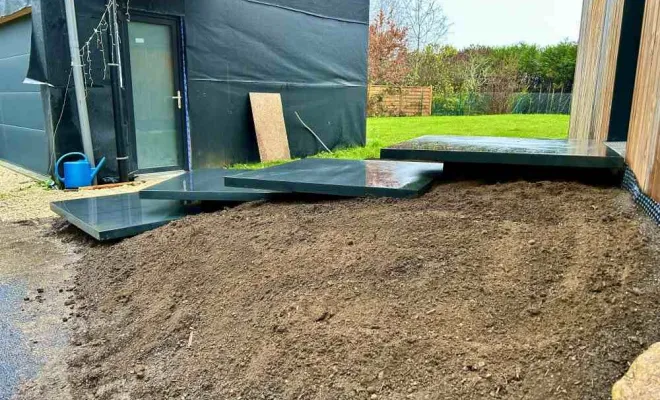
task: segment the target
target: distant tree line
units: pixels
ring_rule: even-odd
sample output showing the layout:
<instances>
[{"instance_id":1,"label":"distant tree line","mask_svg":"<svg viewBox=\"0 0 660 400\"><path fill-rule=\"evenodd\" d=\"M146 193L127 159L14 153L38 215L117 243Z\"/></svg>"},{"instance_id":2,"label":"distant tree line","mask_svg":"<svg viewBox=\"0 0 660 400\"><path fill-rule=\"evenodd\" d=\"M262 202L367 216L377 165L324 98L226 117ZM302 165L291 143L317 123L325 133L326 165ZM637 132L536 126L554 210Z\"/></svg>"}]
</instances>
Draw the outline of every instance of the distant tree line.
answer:
<instances>
[{"instance_id":1,"label":"distant tree line","mask_svg":"<svg viewBox=\"0 0 660 400\"><path fill-rule=\"evenodd\" d=\"M570 107L570 97L573 87L578 45L572 41L545 47L521 43L516 45L495 47L473 46L460 50L451 46L428 43L417 49L417 40L410 41L410 27L399 22L393 13L387 13L382 9L375 13L370 29L369 79L371 84L393 86L432 86L434 90L434 109L437 114L492 114L516 112L566 112Z\"/></svg>"}]
</instances>

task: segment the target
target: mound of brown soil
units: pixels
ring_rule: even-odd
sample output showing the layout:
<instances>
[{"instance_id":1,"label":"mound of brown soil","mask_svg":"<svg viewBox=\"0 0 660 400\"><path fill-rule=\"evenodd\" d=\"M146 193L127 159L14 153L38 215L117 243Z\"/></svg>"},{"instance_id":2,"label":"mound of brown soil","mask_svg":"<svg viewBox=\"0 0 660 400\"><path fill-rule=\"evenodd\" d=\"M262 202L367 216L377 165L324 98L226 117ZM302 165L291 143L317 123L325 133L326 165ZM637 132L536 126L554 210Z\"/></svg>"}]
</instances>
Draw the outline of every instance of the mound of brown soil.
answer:
<instances>
[{"instance_id":1,"label":"mound of brown soil","mask_svg":"<svg viewBox=\"0 0 660 400\"><path fill-rule=\"evenodd\" d=\"M377 199L251 204L227 211L189 218L119 244L93 248L78 266L78 291L83 307L76 343L80 346L70 366L77 398L202 399L607 399L612 384L626 372L629 363L650 344L660 339L660 254L657 230L638 215L625 192L570 183L520 183L493 185L458 183L441 185L422 198L411 200Z\"/></svg>"}]
</instances>

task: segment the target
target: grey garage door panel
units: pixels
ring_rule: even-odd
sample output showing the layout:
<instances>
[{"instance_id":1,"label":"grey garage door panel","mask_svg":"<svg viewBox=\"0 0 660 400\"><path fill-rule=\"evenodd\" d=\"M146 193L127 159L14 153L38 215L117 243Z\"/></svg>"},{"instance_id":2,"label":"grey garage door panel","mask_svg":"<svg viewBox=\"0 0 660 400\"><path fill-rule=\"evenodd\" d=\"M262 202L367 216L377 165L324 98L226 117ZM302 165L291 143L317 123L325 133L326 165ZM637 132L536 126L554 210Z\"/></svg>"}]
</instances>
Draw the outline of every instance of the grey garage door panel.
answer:
<instances>
[{"instance_id":1,"label":"grey garage door panel","mask_svg":"<svg viewBox=\"0 0 660 400\"><path fill-rule=\"evenodd\" d=\"M0 59L10 58L18 55L22 55L26 53L26 49L30 50L31 42L31 20L29 16L19 20L8 23L4 25L0 26L1 43L0 44Z\"/></svg>"},{"instance_id":2,"label":"grey garage door panel","mask_svg":"<svg viewBox=\"0 0 660 400\"><path fill-rule=\"evenodd\" d=\"M47 137L44 131L35 130L7 125L0 125L0 158L11 163L18 165L33 171L45 174L48 173L50 160L48 152L49 146Z\"/></svg>"},{"instance_id":3,"label":"grey garage door panel","mask_svg":"<svg viewBox=\"0 0 660 400\"><path fill-rule=\"evenodd\" d=\"M0 92L21 92L39 92L40 90L39 85L29 85L23 83L27 74L27 71L29 63L29 54L28 54L8 58L0 59ZM2 30L0 30L0 41L5 40L2 36Z\"/></svg>"},{"instance_id":4,"label":"grey garage door panel","mask_svg":"<svg viewBox=\"0 0 660 400\"><path fill-rule=\"evenodd\" d=\"M8 125L38 130L45 130L43 114L43 109L40 92L12 93L0 93L0 124Z\"/></svg>"},{"instance_id":5,"label":"grey garage door panel","mask_svg":"<svg viewBox=\"0 0 660 400\"><path fill-rule=\"evenodd\" d=\"M45 130L45 118L40 86L23 83L29 67L31 40L31 15L0 26L0 158L11 163L42 174L47 174L49 170L50 156L50 148L49 139Z\"/></svg>"}]
</instances>

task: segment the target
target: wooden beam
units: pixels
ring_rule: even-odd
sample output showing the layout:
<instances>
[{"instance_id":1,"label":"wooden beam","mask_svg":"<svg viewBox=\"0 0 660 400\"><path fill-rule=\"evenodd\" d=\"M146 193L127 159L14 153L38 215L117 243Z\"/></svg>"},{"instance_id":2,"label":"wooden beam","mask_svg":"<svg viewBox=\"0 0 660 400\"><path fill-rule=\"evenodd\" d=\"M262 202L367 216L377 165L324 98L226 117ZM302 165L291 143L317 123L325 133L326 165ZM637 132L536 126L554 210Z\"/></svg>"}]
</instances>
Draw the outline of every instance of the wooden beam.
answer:
<instances>
[{"instance_id":1,"label":"wooden beam","mask_svg":"<svg viewBox=\"0 0 660 400\"><path fill-rule=\"evenodd\" d=\"M570 134L571 139L589 139L603 141L608 140L612 107L613 94L615 83L625 0L584 0L583 9L571 115Z\"/></svg>"},{"instance_id":2,"label":"wooden beam","mask_svg":"<svg viewBox=\"0 0 660 400\"><path fill-rule=\"evenodd\" d=\"M29 6L12 14L5 16L0 17L0 25L7 23L25 16L31 14L33 8Z\"/></svg>"},{"instance_id":3,"label":"wooden beam","mask_svg":"<svg viewBox=\"0 0 660 400\"><path fill-rule=\"evenodd\" d=\"M646 9L644 20L637 72L627 150L626 160L635 174L643 191L660 202L660 104L657 100L660 93L660 33L660 3L656 1L646 2Z\"/></svg>"}]
</instances>

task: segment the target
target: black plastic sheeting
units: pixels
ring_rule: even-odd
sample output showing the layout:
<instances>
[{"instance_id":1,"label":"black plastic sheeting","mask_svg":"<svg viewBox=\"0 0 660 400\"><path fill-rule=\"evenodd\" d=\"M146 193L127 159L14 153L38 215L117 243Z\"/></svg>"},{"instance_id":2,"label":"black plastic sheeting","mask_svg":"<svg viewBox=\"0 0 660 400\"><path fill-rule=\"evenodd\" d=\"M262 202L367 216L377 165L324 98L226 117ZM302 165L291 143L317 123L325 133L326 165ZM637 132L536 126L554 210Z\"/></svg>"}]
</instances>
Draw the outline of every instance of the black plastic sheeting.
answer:
<instances>
[{"instance_id":1,"label":"black plastic sheeting","mask_svg":"<svg viewBox=\"0 0 660 400\"><path fill-rule=\"evenodd\" d=\"M259 4L274 6L309 14L310 15L353 22L368 23L369 19L369 2L367 1L325 0L312 0L246 0L246 1Z\"/></svg>"},{"instance_id":2,"label":"black plastic sheeting","mask_svg":"<svg viewBox=\"0 0 660 400\"><path fill-rule=\"evenodd\" d=\"M248 92L281 92L292 156L301 157L320 152L323 148L296 118L296 111L331 149L366 144L367 65L369 0L222 0L131 0L128 12L122 7L122 24L133 10L182 17L187 65L189 117L193 168L219 167L241 162L254 162L259 160ZM33 0L34 45L29 77L49 84L48 95L52 110L53 127L60 121L55 140L57 154L82 150L73 88L69 89L64 110L63 106L70 69L70 62L63 5L61 1ZM103 78L103 64L99 51L94 51L92 59L94 86L88 90L88 103L96 158L107 157L109 161L101 177L117 176L114 122L110 80ZM106 0L76 0L81 45L92 34L105 7Z\"/></svg>"},{"instance_id":3,"label":"black plastic sheeting","mask_svg":"<svg viewBox=\"0 0 660 400\"><path fill-rule=\"evenodd\" d=\"M183 16L185 11L185 5L183 0L130 0L130 9L134 10L166 15ZM79 16L85 16L88 18L99 18L105 7L107 0L76 0L76 11ZM122 7L126 5L126 0L118 0ZM83 36L81 31L79 36ZM44 2L49 0L40 0ZM130 10L128 14L130 17Z\"/></svg>"},{"instance_id":4,"label":"black plastic sheeting","mask_svg":"<svg viewBox=\"0 0 660 400\"><path fill-rule=\"evenodd\" d=\"M319 152L323 148L296 118L296 111L330 148L365 144L365 125L367 88L368 2L330 1L326 2L278 1L276 6L245 0L199 0L186 3L186 22L190 105L194 168L210 167L235 162L259 161L248 97L249 92L281 92L292 156L300 157ZM346 19L351 16L361 22L347 22L333 17ZM320 17L312 14L330 11L329 17ZM292 9L305 7L307 12Z\"/></svg>"}]
</instances>

